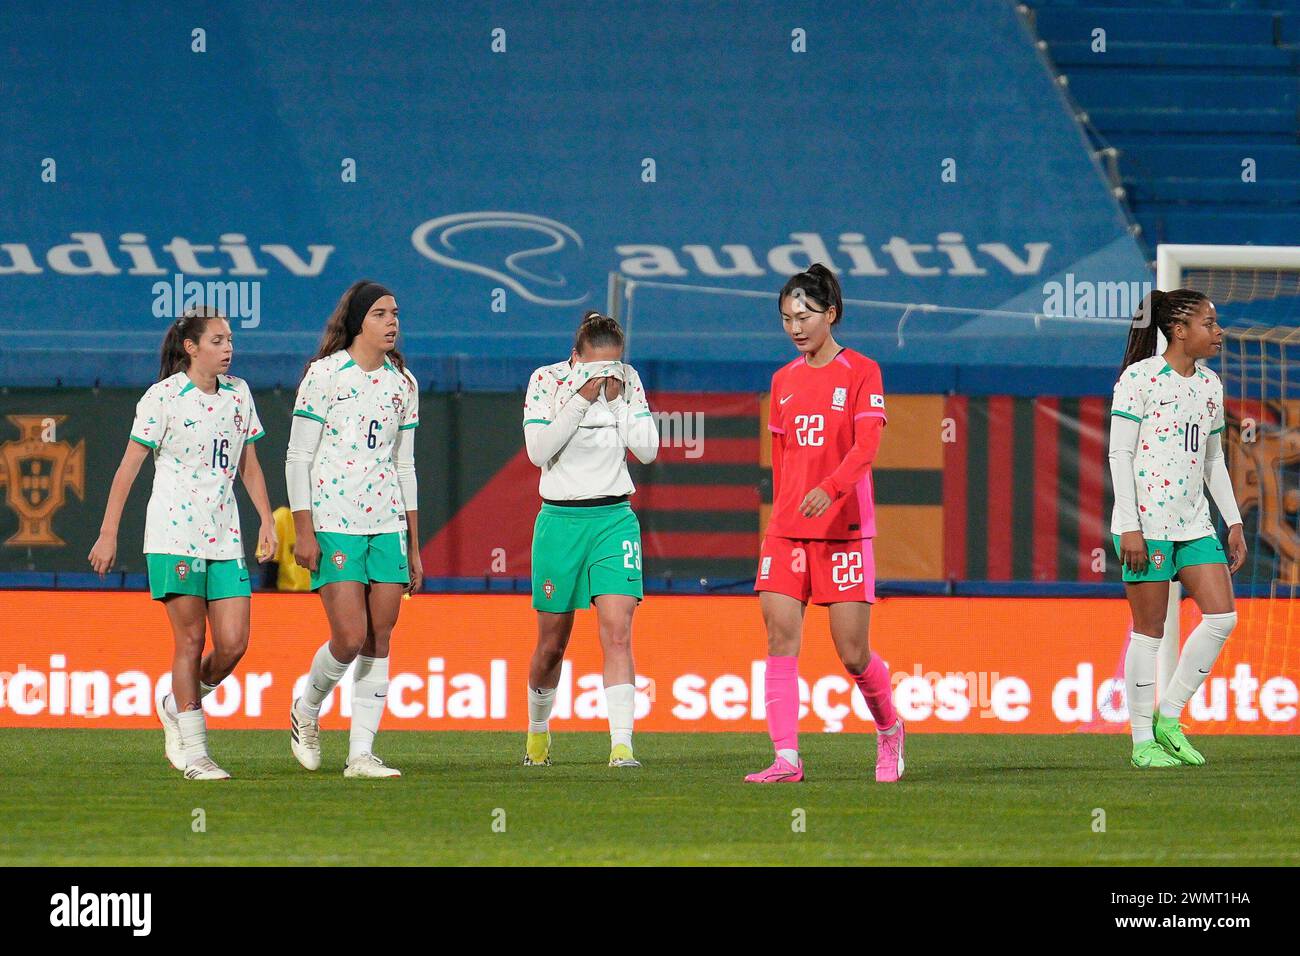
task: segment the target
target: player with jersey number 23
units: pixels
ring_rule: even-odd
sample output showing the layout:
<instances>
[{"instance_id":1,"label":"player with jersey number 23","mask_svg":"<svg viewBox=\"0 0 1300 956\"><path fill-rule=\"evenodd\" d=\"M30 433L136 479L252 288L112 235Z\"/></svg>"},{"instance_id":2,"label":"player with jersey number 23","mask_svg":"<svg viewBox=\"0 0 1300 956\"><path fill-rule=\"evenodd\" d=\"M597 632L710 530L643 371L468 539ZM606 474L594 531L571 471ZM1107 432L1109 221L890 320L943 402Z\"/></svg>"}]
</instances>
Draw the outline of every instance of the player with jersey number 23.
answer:
<instances>
[{"instance_id":1,"label":"player with jersey number 23","mask_svg":"<svg viewBox=\"0 0 1300 956\"><path fill-rule=\"evenodd\" d=\"M807 603L829 606L831 636L841 661L860 690L877 727L876 781L895 782L902 776L905 727L894 710L889 668L868 646L870 606L875 600L872 539L876 535L871 470L887 419L881 374L876 361L838 344L833 334L844 313L838 279L818 262L787 281L778 298L781 320L800 356L776 372L772 379L768 426L772 436L772 512L764 535L756 584L768 638L765 696L767 722L776 757L771 766L744 779L753 783L802 782L805 772L798 750L799 694L797 664Z\"/></svg>"}]
</instances>

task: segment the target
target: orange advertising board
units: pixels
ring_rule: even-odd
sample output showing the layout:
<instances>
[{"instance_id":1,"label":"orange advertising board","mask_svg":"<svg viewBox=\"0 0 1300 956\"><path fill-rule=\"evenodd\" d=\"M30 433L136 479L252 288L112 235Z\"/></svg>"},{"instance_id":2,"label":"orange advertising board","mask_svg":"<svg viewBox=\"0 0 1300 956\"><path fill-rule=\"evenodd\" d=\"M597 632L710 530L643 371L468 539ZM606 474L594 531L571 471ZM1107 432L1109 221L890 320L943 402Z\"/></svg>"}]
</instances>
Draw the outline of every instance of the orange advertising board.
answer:
<instances>
[{"instance_id":1,"label":"orange advertising board","mask_svg":"<svg viewBox=\"0 0 1300 956\"><path fill-rule=\"evenodd\" d=\"M898 597L882 600L872 611L872 645L892 667L896 705L915 732L1046 733L1126 730L1121 660L1130 619L1123 600ZM139 592L0 592L0 727L155 727L151 703L170 666L171 636L163 609ZM526 683L536 624L527 595L418 595L403 606L393 641L386 729L522 729L526 723ZM637 726L642 731L763 731L765 641L757 600L748 596L651 596L637 612L633 635L638 677ZM1283 601L1239 601L1240 622L1209 680L1189 706L1186 719L1196 733L1296 733L1300 678L1300 645ZM296 683L300 688L314 651L328 636L320 600L308 594L257 594L252 601L252 643L238 670L204 703L213 727L283 729ZM834 654L824 608L809 608L800 666L803 733L861 731L872 727L865 705ZM559 690L553 725L558 731L605 728L599 647L592 613L579 613ZM333 692L321 720L326 729L347 727L348 694ZM1189 602L1184 608L1184 634L1199 616Z\"/></svg>"}]
</instances>

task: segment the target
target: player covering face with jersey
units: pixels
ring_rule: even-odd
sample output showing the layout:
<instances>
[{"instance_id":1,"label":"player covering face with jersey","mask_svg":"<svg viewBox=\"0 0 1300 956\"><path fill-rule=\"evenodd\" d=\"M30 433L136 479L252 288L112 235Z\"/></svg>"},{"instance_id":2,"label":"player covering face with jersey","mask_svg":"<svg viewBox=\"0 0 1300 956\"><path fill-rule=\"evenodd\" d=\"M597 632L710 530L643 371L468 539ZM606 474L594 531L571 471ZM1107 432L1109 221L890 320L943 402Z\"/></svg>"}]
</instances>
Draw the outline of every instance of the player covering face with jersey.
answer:
<instances>
[{"instance_id":1,"label":"player covering face with jersey","mask_svg":"<svg viewBox=\"0 0 1300 956\"><path fill-rule=\"evenodd\" d=\"M800 356L776 372L772 379L768 427L772 437L772 510L763 541L756 584L768 638L765 691L768 728L777 757L768 769L745 777L749 783L801 782L804 772L797 745L799 700L797 665L805 609L809 602L829 607L831 634L841 660L863 695L878 728L877 781L896 782L903 772L904 728L893 707L888 666L868 647L870 604L875 600L872 540L876 534L871 469L887 419L880 370L874 361L837 343L833 334L842 317L842 297L837 279L824 265L816 264L788 280L779 297L780 320Z\"/></svg>"},{"instance_id":2,"label":"player covering face with jersey","mask_svg":"<svg viewBox=\"0 0 1300 956\"><path fill-rule=\"evenodd\" d=\"M349 749L344 776L381 779L401 775L373 754L373 742L386 705L390 641L404 594L414 593L423 581L417 523L417 487L414 462L414 430L419 423L418 386L396 347L399 326L397 301L390 291L378 284L364 279L347 289L328 321L316 358L309 364L297 394L285 475L295 524L294 560L311 572L311 589L319 591L330 625L330 638L316 653L302 693L291 708L291 750L306 770L320 767L319 714L326 697L356 659L352 689Z\"/></svg>"},{"instance_id":3,"label":"player covering face with jersey","mask_svg":"<svg viewBox=\"0 0 1300 956\"><path fill-rule=\"evenodd\" d=\"M233 337L228 321L213 310L196 307L172 323L163 341L160 379L140 398L124 456L112 483L99 538L88 555L92 568L102 576L115 564L119 521L133 483L145 458L154 458L153 488L147 509L144 549L152 597L164 604L175 637L170 692L155 698L168 761L189 779L214 780L230 777L209 756L202 700L232 672L245 652L249 640L251 586L233 486L236 473L242 478L260 518L257 557L268 562L276 548L273 516L254 444L265 435L246 382L227 373L233 357ZM212 629L212 650L204 656L206 631Z\"/></svg>"},{"instance_id":4,"label":"player covering face with jersey","mask_svg":"<svg viewBox=\"0 0 1300 956\"><path fill-rule=\"evenodd\" d=\"M1204 764L1204 758L1185 738L1178 719L1185 705L1206 678L1237 620L1230 577L1245 561L1246 547L1239 513L1223 455L1225 420L1223 388L1217 374L1196 364L1221 352L1223 335L1213 303L1193 289L1150 293L1133 321L1122 371L1113 391L1109 456L1115 499L1111 528L1134 624L1125 655L1125 679L1133 740L1132 765L1141 768ZM1157 657L1164 629L1171 580L1178 579L1202 610L1202 621L1190 634L1157 711L1155 704ZM1212 522L1205 493L1207 486L1228 527L1229 567ZM1168 342L1163 354L1156 355L1158 329Z\"/></svg>"},{"instance_id":5,"label":"player covering face with jersey","mask_svg":"<svg viewBox=\"0 0 1300 956\"><path fill-rule=\"evenodd\" d=\"M529 669L529 728L525 743L525 766L545 766L551 764L550 716L576 610L595 607L604 662L604 684L611 738L610 767L640 767L633 754L632 738L635 703L635 673L631 644L632 617L643 594L640 526L628 500L635 489L626 465L629 450L644 465L654 461L658 450L658 433L638 374L623 359L624 334L614 319L591 310L583 317L569 360L534 370L526 388L523 424L528 458L542 470L538 488L543 501L535 523L532 550L533 607L538 612L538 641Z\"/></svg>"}]
</instances>

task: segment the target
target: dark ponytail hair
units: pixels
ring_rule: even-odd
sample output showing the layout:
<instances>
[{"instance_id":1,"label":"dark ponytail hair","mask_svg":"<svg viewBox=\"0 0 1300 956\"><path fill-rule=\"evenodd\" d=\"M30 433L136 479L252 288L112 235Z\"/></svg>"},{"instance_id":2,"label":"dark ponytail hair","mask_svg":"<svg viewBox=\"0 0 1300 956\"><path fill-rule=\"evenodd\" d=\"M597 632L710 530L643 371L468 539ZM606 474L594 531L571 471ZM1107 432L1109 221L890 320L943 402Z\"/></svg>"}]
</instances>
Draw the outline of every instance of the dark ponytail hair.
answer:
<instances>
[{"instance_id":1,"label":"dark ponytail hair","mask_svg":"<svg viewBox=\"0 0 1300 956\"><path fill-rule=\"evenodd\" d=\"M393 293L371 280L361 279L354 283L345 291L328 319L317 351L304 368L304 377L313 362L349 347L358 335L365 315L377 299ZM405 363L401 354L395 346L387 355L399 372L405 372Z\"/></svg>"},{"instance_id":2,"label":"dark ponytail hair","mask_svg":"<svg viewBox=\"0 0 1300 956\"><path fill-rule=\"evenodd\" d=\"M1178 322L1184 322L1203 303L1208 301L1208 297L1202 293L1191 289L1179 289L1166 292L1155 290L1146 295L1132 321L1121 371L1134 363L1156 355L1158 329L1168 341L1173 341L1172 326Z\"/></svg>"},{"instance_id":3,"label":"dark ponytail hair","mask_svg":"<svg viewBox=\"0 0 1300 956\"><path fill-rule=\"evenodd\" d=\"M778 311L784 298L791 295L821 307L808 309L817 312L827 312L833 307L836 313L836 317L832 325L839 324L843 317L843 306L841 288L837 278L825 265L819 262L811 265L806 271L793 275L784 285L778 297Z\"/></svg>"},{"instance_id":4,"label":"dark ponytail hair","mask_svg":"<svg viewBox=\"0 0 1300 956\"><path fill-rule=\"evenodd\" d=\"M582 321L576 333L574 348L575 353L581 353L585 347L616 347L622 350L624 343L623 331L615 319L593 310L589 310L584 313Z\"/></svg>"},{"instance_id":5,"label":"dark ponytail hair","mask_svg":"<svg viewBox=\"0 0 1300 956\"><path fill-rule=\"evenodd\" d=\"M162 344L159 381L165 380L178 372L188 369L190 362L190 357L184 347L184 341L194 341L197 347L205 331L209 320L227 318L214 308L206 306L197 306L186 310L183 315L171 322Z\"/></svg>"}]
</instances>

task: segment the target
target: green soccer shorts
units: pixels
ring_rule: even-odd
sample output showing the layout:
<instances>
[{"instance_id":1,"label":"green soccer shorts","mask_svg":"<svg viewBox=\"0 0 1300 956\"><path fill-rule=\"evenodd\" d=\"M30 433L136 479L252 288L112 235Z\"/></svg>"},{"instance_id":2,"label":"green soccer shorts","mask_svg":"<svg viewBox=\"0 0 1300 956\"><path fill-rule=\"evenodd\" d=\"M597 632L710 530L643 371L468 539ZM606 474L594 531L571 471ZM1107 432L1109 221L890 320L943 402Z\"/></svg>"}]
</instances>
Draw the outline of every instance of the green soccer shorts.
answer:
<instances>
[{"instance_id":1,"label":"green soccer shorts","mask_svg":"<svg viewBox=\"0 0 1300 956\"><path fill-rule=\"evenodd\" d=\"M317 532L316 537L321 550L317 571L311 573L311 590L315 591L326 584L344 581L355 581L363 584L380 583L410 584L410 575L407 557L407 531L401 531L368 535L333 532Z\"/></svg>"},{"instance_id":2,"label":"green soccer shorts","mask_svg":"<svg viewBox=\"0 0 1300 956\"><path fill-rule=\"evenodd\" d=\"M1123 582L1130 583L1157 582L1173 580L1182 568L1197 565L1227 563L1223 547L1216 536L1210 535L1198 539L1183 541L1167 541L1146 539L1149 560L1146 571L1140 574L1133 574L1127 567L1123 566ZM1112 535L1115 550L1122 562L1121 540L1120 535Z\"/></svg>"},{"instance_id":3,"label":"green soccer shorts","mask_svg":"<svg viewBox=\"0 0 1300 956\"><path fill-rule=\"evenodd\" d=\"M209 601L235 597L251 597L250 577L244 558L219 560L164 554L147 554L146 559L151 595L154 600L162 600L173 595L188 595L201 597Z\"/></svg>"},{"instance_id":4,"label":"green soccer shorts","mask_svg":"<svg viewBox=\"0 0 1300 956\"><path fill-rule=\"evenodd\" d=\"M588 607L596 595L617 594L643 599L641 539L639 522L629 503L625 501L609 505L589 507L568 507L544 503L536 519L532 547L532 604L535 610L562 613Z\"/></svg>"}]
</instances>

